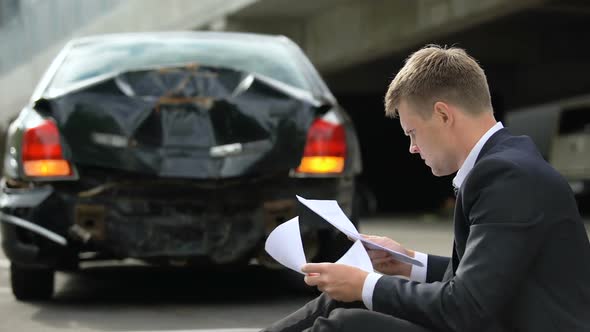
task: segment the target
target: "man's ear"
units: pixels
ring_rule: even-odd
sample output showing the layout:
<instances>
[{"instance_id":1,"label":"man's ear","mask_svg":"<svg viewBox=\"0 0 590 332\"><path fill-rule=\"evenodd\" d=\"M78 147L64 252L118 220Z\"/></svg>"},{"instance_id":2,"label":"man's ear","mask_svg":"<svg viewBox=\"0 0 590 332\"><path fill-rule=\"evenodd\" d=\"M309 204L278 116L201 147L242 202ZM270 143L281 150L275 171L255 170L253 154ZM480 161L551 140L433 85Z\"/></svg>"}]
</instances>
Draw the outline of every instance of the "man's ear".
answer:
<instances>
[{"instance_id":1,"label":"man's ear","mask_svg":"<svg viewBox=\"0 0 590 332\"><path fill-rule=\"evenodd\" d=\"M442 124L448 125L452 123L454 119L454 114L452 110L448 104L444 102L439 101L434 104L434 114L444 123Z\"/></svg>"}]
</instances>

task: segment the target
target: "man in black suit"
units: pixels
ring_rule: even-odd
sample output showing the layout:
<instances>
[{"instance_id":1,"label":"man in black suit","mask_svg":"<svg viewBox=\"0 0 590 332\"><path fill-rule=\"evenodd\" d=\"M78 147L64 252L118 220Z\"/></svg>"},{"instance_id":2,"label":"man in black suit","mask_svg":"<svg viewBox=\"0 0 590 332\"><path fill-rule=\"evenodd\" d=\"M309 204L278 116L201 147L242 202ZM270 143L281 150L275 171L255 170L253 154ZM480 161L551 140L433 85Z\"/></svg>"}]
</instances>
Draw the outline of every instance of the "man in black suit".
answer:
<instances>
[{"instance_id":1,"label":"man in black suit","mask_svg":"<svg viewBox=\"0 0 590 332\"><path fill-rule=\"evenodd\" d=\"M454 220L455 239L451 258L428 255L406 249L390 238L370 237L384 246L403 251L425 263L426 268L417 268L395 261L383 251L368 251L375 269L382 274L368 273L350 266L329 263L307 264L302 270L307 284L317 287L324 293L298 311L269 327L266 331L508 331L590 331L590 245L572 193L566 181L544 160L528 137L511 135L494 117L486 77L478 63L463 50L430 45L411 55L390 85L385 100L386 115L399 117L402 130L410 137L410 153L420 155L435 176L445 176L457 172L452 184L458 189Z\"/></svg>"}]
</instances>

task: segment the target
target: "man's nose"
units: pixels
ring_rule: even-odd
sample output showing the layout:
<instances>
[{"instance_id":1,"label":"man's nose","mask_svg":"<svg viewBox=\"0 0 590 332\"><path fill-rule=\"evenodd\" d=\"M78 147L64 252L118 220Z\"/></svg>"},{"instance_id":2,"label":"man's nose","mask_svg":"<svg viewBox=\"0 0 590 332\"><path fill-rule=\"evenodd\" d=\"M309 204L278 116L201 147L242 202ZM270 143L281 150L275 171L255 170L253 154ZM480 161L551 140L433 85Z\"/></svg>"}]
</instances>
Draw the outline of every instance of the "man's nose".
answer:
<instances>
[{"instance_id":1,"label":"man's nose","mask_svg":"<svg viewBox=\"0 0 590 332\"><path fill-rule=\"evenodd\" d=\"M411 144L409 150L410 153L413 154L420 153L420 150L417 145L413 144Z\"/></svg>"}]
</instances>

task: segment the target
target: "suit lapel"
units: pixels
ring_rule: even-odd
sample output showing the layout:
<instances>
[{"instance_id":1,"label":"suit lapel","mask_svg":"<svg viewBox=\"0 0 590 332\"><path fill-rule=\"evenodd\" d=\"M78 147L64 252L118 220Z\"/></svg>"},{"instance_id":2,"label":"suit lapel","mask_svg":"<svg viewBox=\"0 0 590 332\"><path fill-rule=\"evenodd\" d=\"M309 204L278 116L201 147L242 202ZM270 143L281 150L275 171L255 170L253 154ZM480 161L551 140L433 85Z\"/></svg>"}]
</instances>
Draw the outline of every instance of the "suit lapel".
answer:
<instances>
[{"instance_id":1,"label":"suit lapel","mask_svg":"<svg viewBox=\"0 0 590 332\"><path fill-rule=\"evenodd\" d=\"M462 192L463 191L459 190L456 199L454 214L454 237L453 250L451 262L453 275L455 274L461 258L464 252L466 241L468 234L468 228L465 222L465 217L463 213L462 200Z\"/></svg>"},{"instance_id":2,"label":"suit lapel","mask_svg":"<svg viewBox=\"0 0 590 332\"><path fill-rule=\"evenodd\" d=\"M454 276L465 251L467 239L469 235L469 215L464 213L462 198L464 194L464 186L458 190L456 197L456 201L454 213L454 238L452 258L446 273L445 274L445 278ZM476 159L475 168L478 161L489 152L491 148L510 135L505 128L499 130L490 137L483 147ZM463 183L468 182L469 174Z\"/></svg>"}]
</instances>

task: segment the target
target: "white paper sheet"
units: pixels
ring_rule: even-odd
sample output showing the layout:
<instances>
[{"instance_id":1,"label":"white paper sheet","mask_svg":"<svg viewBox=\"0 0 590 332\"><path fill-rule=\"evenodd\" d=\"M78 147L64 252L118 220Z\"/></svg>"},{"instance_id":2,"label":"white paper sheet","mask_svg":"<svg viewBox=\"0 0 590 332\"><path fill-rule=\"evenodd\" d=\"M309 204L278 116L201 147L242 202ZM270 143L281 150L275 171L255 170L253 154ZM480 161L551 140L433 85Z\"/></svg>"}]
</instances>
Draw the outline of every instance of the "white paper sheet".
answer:
<instances>
[{"instance_id":1,"label":"white paper sheet","mask_svg":"<svg viewBox=\"0 0 590 332\"><path fill-rule=\"evenodd\" d=\"M275 228L268 237L265 244L265 249L270 256L283 265L299 273L304 274L301 270L302 266L306 264L306 260L303 248L299 226L298 217L297 217L283 223Z\"/></svg>"},{"instance_id":2,"label":"white paper sheet","mask_svg":"<svg viewBox=\"0 0 590 332\"><path fill-rule=\"evenodd\" d=\"M367 248L383 250L388 252L397 260L422 267L424 265L419 261L402 253L390 249L382 246L372 241L362 238L358 231L339 206L336 200L310 200L297 196L296 196L299 201L300 202L329 223L353 240L359 240L363 242Z\"/></svg>"},{"instance_id":3,"label":"white paper sheet","mask_svg":"<svg viewBox=\"0 0 590 332\"><path fill-rule=\"evenodd\" d=\"M283 265L301 274L305 274L301 270L302 266L307 263L304 253L300 234L298 217L296 217L276 227L268 237L265 246L265 250L276 260ZM349 265L357 267L368 272L373 272L372 264L366 250L360 241L356 241L349 249L336 263Z\"/></svg>"},{"instance_id":4,"label":"white paper sheet","mask_svg":"<svg viewBox=\"0 0 590 332\"><path fill-rule=\"evenodd\" d=\"M326 221L331 224L350 238L358 239L360 235L358 231L339 206L336 200L310 200L297 196L296 196L299 201L321 217Z\"/></svg>"},{"instance_id":5,"label":"white paper sheet","mask_svg":"<svg viewBox=\"0 0 590 332\"><path fill-rule=\"evenodd\" d=\"M372 273L373 271L373 267L370 258L361 242L357 240L351 247L336 263L349 265L357 267L367 272Z\"/></svg>"}]
</instances>

